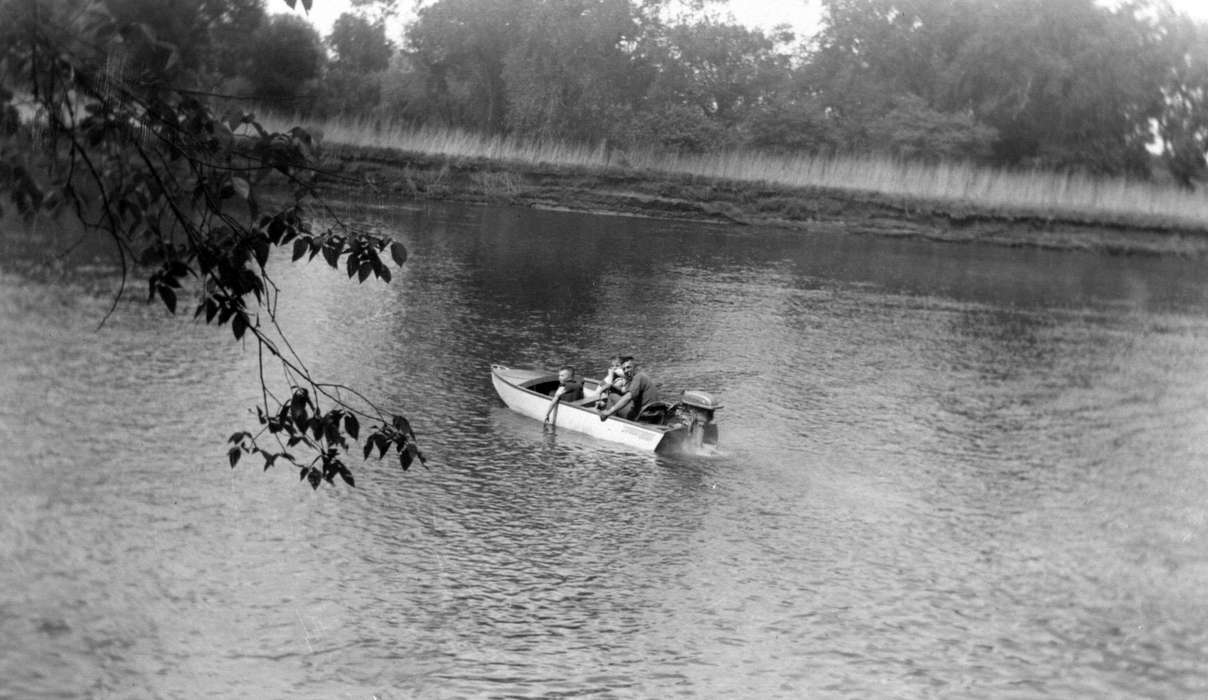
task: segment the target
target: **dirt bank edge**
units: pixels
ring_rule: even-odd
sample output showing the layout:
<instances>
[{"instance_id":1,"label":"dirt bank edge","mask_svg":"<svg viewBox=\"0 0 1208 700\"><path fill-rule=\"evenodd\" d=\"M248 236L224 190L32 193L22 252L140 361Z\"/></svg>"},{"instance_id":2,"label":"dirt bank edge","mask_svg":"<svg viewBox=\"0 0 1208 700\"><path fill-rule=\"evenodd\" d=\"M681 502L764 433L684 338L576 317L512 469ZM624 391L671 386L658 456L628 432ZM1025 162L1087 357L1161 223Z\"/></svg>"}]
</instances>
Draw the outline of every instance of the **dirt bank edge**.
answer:
<instances>
[{"instance_id":1,"label":"dirt bank edge","mask_svg":"<svg viewBox=\"0 0 1208 700\"><path fill-rule=\"evenodd\" d=\"M618 167L606 170L441 157L382 149L340 147L328 150L322 168L333 174L324 181L325 189L349 196L391 200L438 200L477 204L493 204L609 214L669 218L789 228L804 231L840 231L856 234L1068 250L1089 250L1121 254L1208 256L1208 228L1138 221L1102 221L1048 218L1010 211L981 211L951 203L894 198L875 193L821 188L793 188L765 183L721 180L664 173L644 173Z\"/></svg>"}]
</instances>

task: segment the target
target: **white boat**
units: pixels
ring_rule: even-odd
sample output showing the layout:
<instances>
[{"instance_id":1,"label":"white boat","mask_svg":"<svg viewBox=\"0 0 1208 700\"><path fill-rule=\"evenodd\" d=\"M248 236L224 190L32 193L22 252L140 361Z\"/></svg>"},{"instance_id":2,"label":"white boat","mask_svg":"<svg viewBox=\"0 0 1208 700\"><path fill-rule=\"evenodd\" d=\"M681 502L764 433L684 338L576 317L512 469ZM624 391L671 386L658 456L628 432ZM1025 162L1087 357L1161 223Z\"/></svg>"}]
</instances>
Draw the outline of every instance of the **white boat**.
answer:
<instances>
[{"instance_id":1,"label":"white boat","mask_svg":"<svg viewBox=\"0 0 1208 700\"><path fill-rule=\"evenodd\" d=\"M555 413L554 424L557 428L574 431L648 451L668 451L716 446L718 434L717 427L713 420L714 412L722 406L704 391L684 391L676 404L657 400L644 407L637 422L613 416L602 422L591 398L562 403ZM494 363L491 368L492 384L500 397L511 410L542 422L549 408L552 394L559 384L557 374L534 369L515 369ZM584 394L590 398L598 389L599 381L584 378Z\"/></svg>"}]
</instances>

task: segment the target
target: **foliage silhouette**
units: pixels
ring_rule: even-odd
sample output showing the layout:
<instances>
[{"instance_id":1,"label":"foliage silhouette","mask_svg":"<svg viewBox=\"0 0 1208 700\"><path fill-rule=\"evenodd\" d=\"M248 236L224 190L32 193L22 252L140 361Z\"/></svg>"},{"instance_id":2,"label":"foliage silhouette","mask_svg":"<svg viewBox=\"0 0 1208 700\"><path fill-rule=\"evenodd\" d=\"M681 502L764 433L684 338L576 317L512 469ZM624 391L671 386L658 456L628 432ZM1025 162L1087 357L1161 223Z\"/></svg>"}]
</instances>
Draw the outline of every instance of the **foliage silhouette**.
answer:
<instances>
[{"instance_id":1,"label":"foliage silhouette","mask_svg":"<svg viewBox=\"0 0 1208 700\"><path fill-rule=\"evenodd\" d=\"M233 468L244 454L263 457L265 469L283 461L292 464L313 487L338 477L351 486L355 481L345 459L366 420L364 456L377 447L379 457L394 449L404 469L424 460L407 418L384 411L354 388L323 382L313 376L277 324L280 291L266 268L272 248L288 247L294 260L318 258L362 282L372 277L387 282L408 257L402 243L346 223L317 196L316 141L302 128L268 133L252 114L234 110L217 116L198 92L172 82L189 78L178 70L182 53L146 24L124 20L113 10L122 0L95 0L89 3L0 0L0 190L24 218L59 215L76 216L90 232L109 238L123 275L109 314L126 293L131 273L146 274L149 296L175 315L186 289L197 298L193 316L229 329L236 340L255 342L259 359L261 392L257 430L236 432L229 440L228 459ZM264 377L268 363L277 363L290 385L288 396L276 397ZM260 194L274 181L288 189L288 202L271 206Z\"/></svg>"}]
</instances>

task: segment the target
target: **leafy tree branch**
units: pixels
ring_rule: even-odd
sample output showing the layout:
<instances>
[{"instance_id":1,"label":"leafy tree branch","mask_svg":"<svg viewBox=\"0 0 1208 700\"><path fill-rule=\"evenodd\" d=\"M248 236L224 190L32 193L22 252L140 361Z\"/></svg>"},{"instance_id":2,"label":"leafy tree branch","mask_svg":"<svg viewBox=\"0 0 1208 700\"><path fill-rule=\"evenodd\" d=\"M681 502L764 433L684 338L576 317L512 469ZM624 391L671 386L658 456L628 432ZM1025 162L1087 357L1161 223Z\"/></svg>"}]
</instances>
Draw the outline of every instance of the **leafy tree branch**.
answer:
<instances>
[{"instance_id":1,"label":"leafy tree branch","mask_svg":"<svg viewBox=\"0 0 1208 700\"><path fill-rule=\"evenodd\" d=\"M178 90L168 78L188 79L175 72L182 52L141 23L119 20L123 3L116 0L64 1L0 0L0 192L24 219L63 216L67 210L90 231L112 239L122 278L106 320L126 293L131 272L146 276L149 296L175 315L184 292L196 296L194 317L230 329L234 340L256 343L262 399L256 410L259 429L234 433L227 453L232 468L244 454L262 456L265 469L282 462L292 464L313 487L338 477L351 486L355 482L346 460L366 421L363 456L395 452L403 469L424 461L407 418L383 409L353 388L316 379L287 338L276 313L281 292L266 270L272 248L286 248L294 262L317 258L363 283L372 278L388 282L408 256L402 243L345 222L316 195L318 143L301 127L282 133L267 132L253 114L231 110L219 117L194 89ZM265 379L266 363L277 363L286 379L290 395L277 399ZM260 197L266 186L289 192L283 205Z\"/></svg>"}]
</instances>

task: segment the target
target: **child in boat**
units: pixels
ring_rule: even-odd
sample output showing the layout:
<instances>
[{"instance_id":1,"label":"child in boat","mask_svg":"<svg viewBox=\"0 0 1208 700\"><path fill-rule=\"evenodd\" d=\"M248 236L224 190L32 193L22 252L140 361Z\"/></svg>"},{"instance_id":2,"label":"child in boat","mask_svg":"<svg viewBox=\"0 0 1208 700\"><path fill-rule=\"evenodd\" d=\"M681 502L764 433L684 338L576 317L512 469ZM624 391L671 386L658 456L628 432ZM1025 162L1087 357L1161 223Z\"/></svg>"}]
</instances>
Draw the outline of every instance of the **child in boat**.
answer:
<instances>
[{"instance_id":1,"label":"child in boat","mask_svg":"<svg viewBox=\"0 0 1208 700\"><path fill-rule=\"evenodd\" d=\"M614 414L621 413L621 417L636 421L640 416L643 408L657 399L657 389L653 382L645 373L638 370L635 359L631 356L625 356L621 358L623 374L626 381L624 392L607 410L598 410L599 417L602 422Z\"/></svg>"},{"instance_id":2,"label":"child in boat","mask_svg":"<svg viewBox=\"0 0 1208 700\"><path fill-rule=\"evenodd\" d=\"M575 377L575 369L568 365L560 368L558 376L559 386L555 390L545 417L545 423L549 423L553 420L556 420L557 408L561 401L571 402L583 399L583 382Z\"/></svg>"}]
</instances>

